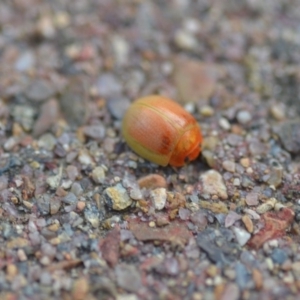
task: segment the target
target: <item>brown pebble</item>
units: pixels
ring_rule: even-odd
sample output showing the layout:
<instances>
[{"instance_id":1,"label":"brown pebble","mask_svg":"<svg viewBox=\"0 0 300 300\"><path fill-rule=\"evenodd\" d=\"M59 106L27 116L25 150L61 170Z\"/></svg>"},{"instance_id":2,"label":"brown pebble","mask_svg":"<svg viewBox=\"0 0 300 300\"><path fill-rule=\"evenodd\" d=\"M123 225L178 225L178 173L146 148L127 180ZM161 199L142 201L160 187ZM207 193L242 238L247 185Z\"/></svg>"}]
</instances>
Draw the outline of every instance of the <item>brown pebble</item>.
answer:
<instances>
[{"instance_id":1,"label":"brown pebble","mask_svg":"<svg viewBox=\"0 0 300 300\"><path fill-rule=\"evenodd\" d=\"M10 280L18 274L18 269L16 265L15 264L11 264L11 263L7 265L7 267L6 272L9 280Z\"/></svg>"},{"instance_id":2,"label":"brown pebble","mask_svg":"<svg viewBox=\"0 0 300 300\"><path fill-rule=\"evenodd\" d=\"M79 211L83 211L86 205L87 204L83 201L79 201L77 204L77 208Z\"/></svg>"},{"instance_id":3,"label":"brown pebble","mask_svg":"<svg viewBox=\"0 0 300 300\"><path fill-rule=\"evenodd\" d=\"M217 266L213 265L210 265L206 270L207 275L211 277L214 277L218 274L218 270Z\"/></svg>"},{"instance_id":4,"label":"brown pebble","mask_svg":"<svg viewBox=\"0 0 300 300\"><path fill-rule=\"evenodd\" d=\"M261 272L257 269L253 269L252 272L253 280L257 289L261 289L263 285L263 277Z\"/></svg>"},{"instance_id":5,"label":"brown pebble","mask_svg":"<svg viewBox=\"0 0 300 300\"><path fill-rule=\"evenodd\" d=\"M254 229L253 223L251 219L248 215L244 215L242 218L242 220L246 228L249 233L252 233Z\"/></svg>"},{"instance_id":6,"label":"brown pebble","mask_svg":"<svg viewBox=\"0 0 300 300\"><path fill-rule=\"evenodd\" d=\"M163 176L156 174L149 174L149 175L142 177L138 180L138 185L139 183L140 188L152 189L161 188L165 188L167 187L167 183L165 178Z\"/></svg>"},{"instance_id":7,"label":"brown pebble","mask_svg":"<svg viewBox=\"0 0 300 300\"><path fill-rule=\"evenodd\" d=\"M225 283L221 283L217 285L216 284L214 291L214 295L216 300L220 300L224 292L225 287Z\"/></svg>"},{"instance_id":8,"label":"brown pebble","mask_svg":"<svg viewBox=\"0 0 300 300\"><path fill-rule=\"evenodd\" d=\"M248 168L250 165L250 159L248 158L242 158L241 160L240 158L240 163L243 167Z\"/></svg>"},{"instance_id":9,"label":"brown pebble","mask_svg":"<svg viewBox=\"0 0 300 300\"><path fill-rule=\"evenodd\" d=\"M89 285L88 281L85 277L81 277L74 282L72 290L72 299L77 300L84 300L88 297L87 296L89 289Z\"/></svg>"}]
</instances>

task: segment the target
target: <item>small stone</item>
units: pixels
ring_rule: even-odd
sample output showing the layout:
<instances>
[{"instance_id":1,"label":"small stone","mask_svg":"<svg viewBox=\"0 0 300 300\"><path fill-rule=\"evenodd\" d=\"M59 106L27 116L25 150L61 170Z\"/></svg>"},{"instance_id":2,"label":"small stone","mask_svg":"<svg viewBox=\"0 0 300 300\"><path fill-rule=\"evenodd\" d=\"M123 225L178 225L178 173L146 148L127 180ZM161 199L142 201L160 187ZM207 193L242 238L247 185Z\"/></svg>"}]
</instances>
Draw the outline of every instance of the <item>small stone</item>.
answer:
<instances>
[{"instance_id":1,"label":"small stone","mask_svg":"<svg viewBox=\"0 0 300 300\"><path fill-rule=\"evenodd\" d=\"M221 300L238 300L240 296L240 292L238 287L237 285L232 283L228 283L225 287L220 299Z\"/></svg>"},{"instance_id":2,"label":"small stone","mask_svg":"<svg viewBox=\"0 0 300 300\"><path fill-rule=\"evenodd\" d=\"M258 193L254 192L251 192L247 194L246 197L246 201L247 205L251 206L255 206L259 204L258 197Z\"/></svg>"},{"instance_id":3,"label":"small stone","mask_svg":"<svg viewBox=\"0 0 300 300\"><path fill-rule=\"evenodd\" d=\"M132 188L129 192L129 195L131 199L136 200L136 201L139 200L143 199L143 195L140 189L136 187Z\"/></svg>"},{"instance_id":4,"label":"small stone","mask_svg":"<svg viewBox=\"0 0 300 300\"><path fill-rule=\"evenodd\" d=\"M261 272L257 269L253 269L252 272L252 277L254 282L257 289L260 290L262 288L263 284L263 276Z\"/></svg>"},{"instance_id":5,"label":"small stone","mask_svg":"<svg viewBox=\"0 0 300 300\"><path fill-rule=\"evenodd\" d=\"M142 286L142 279L141 275L136 267L132 265L123 264L121 265L116 266L115 270L116 278L118 286L130 292L137 292Z\"/></svg>"},{"instance_id":6,"label":"small stone","mask_svg":"<svg viewBox=\"0 0 300 300\"><path fill-rule=\"evenodd\" d=\"M243 110L238 112L236 118L237 116L237 120L240 124L244 125L250 122L252 118L251 114L247 111L246 111Z\"/></svg>"},{"instance_id":7,"label":"small stone","mask_svg":"<svg viewBox=\"0 0 300 300\"><path fill-rule=\"evenodd\" d=\"M240 160L240 164L245 168L248 168L250 165L250 159L248 158L243 158Z\"/></svg>"},{"instance_id":8,"label":"small stone","mask_svg":"<svg viewBox=\"0 0 300 300\"><path fill-rule=\"evenodd\" d=\"M99 167L94 168L92 172L92 179L93 179L95 183L99 184L103 184L106 177L105 173L106 169L101 166L97 166Z\"/></svg>"},{"instance_id":9,"label":"small stone","mask_svg":"<svg viewBox=\"0 0 300 300\"><path fill-rule=\"evenodd\" d=\"M249 240L251 238L251 234L243 229L236 227L234 227L232 228L234 233L235 233L236 239L240 246L244 246Z\"/></svg>"},{"instance_id":10,"label":"small stone","mask_svg":"<svg viewBox=\"0 0 300 300\"><path fill-rule=\"evenodd\" d=\"M42 105L40 111L39 116L33 127L33 134L36 138L37 137L44 133L51 128L52 125L57 121L59 114L59 107L58 103L56 99L51 99Z\"/></svg>"},{"instance_id":11,"label":"small stone","mask_svg":"<svg viewBox=\"0 0 300 300\"><path fill-rule=\"evenodd\" d=\"M27 88L25 92L25 95L28 99L36 102L40 102L48 99L54 95L56 91L55 90L51 82L43 79L36 79L38 80L33 80L29 86Z\"/></svg>"},{"instance_id":12,"label":"small stone","mask_svg":"<svg viewBox=\"0 0 300 300\"><path fill-rule=\"evenodd\" d=\"M14 65L15 69L21 72L24 71L30 70L34 65L35 63L35 57L32 51L24 51L26 52L21 52L21 53Z\"/></svg>"},{"instance_id":13,"label":"small stone","mask_svg":"<svg viewBox=\"0 0 300 300\"><path fill-rule=\"evenodd\" d=\"M191 59L180 57L176 57L174 64L174 68L173 77L174 81L179 93L180 97L180 101L183 103L197 103L206 104L207 100L211 97L215 89L216 85L216 67L212 64L206 63L195 59Z\"/></svg>"},{"instance_id":14,"label":"small stone","mask_svg":"<svg viewBox=\"0 0 300 300\"><path fill-rule=\"evenodd\" d=\"M198 41L195 37L195 36L190 33L189 32L182 29L179 29L175 34L174 41L176 45L180 48L184 50L193 50L197 48L198 46Z\"/></svg>"},{"instance_id":15,"label":"small stone","mask_svg":"<svg viewBox=\"0 0 300 300\"><path fill-rule=\"evenodd\" d=\"M283 168L281 164L278 161L274 160L271 163L271 169L269 175L269 177L267 181L269 185L274 186L275 188L279 186L282 182L283 174Z\"/></svg>"},{"instance_id":16,"label":"small stone","mask_svg":"<svg viewBox=\"0 0 300 300\"><path fill-rule=\"evenodd\" d=\"M25 131L29 131L32 129L34 121L34 117L36 113L36 108L35 108L28 106L18 105L14 105L12 111L12 115L14 119L14 121L20 123L21 125Z\"/></svg>"},{"instance_id":17,"label":"small stone","mask_svg":"<svg viewBox=\"0 0 300 300\"><path fill-rule=\"evenodd\" d=\"M68 85L63 92L60 98L60 107L63 114L69 124L76 127L85 124L86 120L90 113L90 106L88 105L89 101L88 94L88 86L87 82L84 77L75 76L70 79ZM69 104L72 103L72 105Z\"/></svg>"},{"instance_id":18,"label":"small stone","mask_svg":"<svg viewBox=\"0 0 300 300\"><path fill-rule=\"evenodd\" d=\"M183 220L188 220L190 218L191 212L189 209L183 208L179 208L178 214L180 219Z\"/></svg>"},{"instance_id":19,"label":"small stone","mask_svg":"<svg viewBox=\"0 0 300 300\"><path fill-rule=\"evenodd\" d=\"M234 186L239 187L241 183L239 178L234 178L233 183Z\"/></svg>"},{"instance_id":20,"label":"small stone","mask_svg":"<svg viewBox=\"0 0 300 300\"><path fill-rule=\"evenodd\" d=\"M287 254L284 250L277 248L276 248L272 251L271 255L271 259L272 257L273 262L281 265L288 259L288 255Z\"/></svg>"},{"instance_id":21,"label":"small stone","mask_svg":"<svg viewBox=\"0 0 300 300\"><path fill-rule=\"evenodd\" d=\"M235 172L235 162L228 160L227 160L222 163L222 167L227 171L233 173Z\"/></svg>"},{"instance_id":22,"label":"small stone","mask_svg":"<svg viewBox=\"0 0 300 300\"><path fill-rule=\"evenodd\" d=\"M139 179L138 182L139 185L141 189L143 188L150 189L161 188L165 188L167 187L167 183L166 179L162 176L157 174L150 174Z\"/></svg>"},{"instance_id":23,"label":"small stone","mask_svg":"<svg viewBox=\"0 0 300 300\"><path fill-rule=\"evenodd\" d=\"M221 174L214 170L210 170L200 175L200 180L202 181L203 191L204 194L212 195L216 195L225 200L226 199L228 198L227 189L225 185L222 177Z\"/></svg>"},{"instance_id":24,"label":"small stone","mask_svg":"<svg viewBox=\"0 0 300 300\"><path fill-rule=\"evenodd\" d=\"M82 129L84 134L88 137L99 142L100 141L102 141L105 136L105 132L106 132L105 128L102 124L98 124L96 125L84 126Z\"/></svg>"},{"instance_id":25,"label":"small stone","mask_svg":"<svg viewBox=\"0 0 300 300\"><path fill-rule=\"evenodd\" d=\"M22 249L18 249L17 254L20 261L22 261L22 262L27 260L27 256L24 250Z\"/></svg>"},{"instance_id":26,"label":"small stone","mask_svg":"<svg viewBox=\"0 0 300 300\"><path fill-rule=\"evenodd\" d=\"M268 211L273 209L274 208L276 203L277 203L277 200L275 198L271 198L264 203L260 205L256 208L256 212L260 214L262 214Z\"/></svg>"},{"instance_id":27,"label":"small stone","mask_svg":"<svg viewBox=\"0 0 300 300\"><path fill-rule=\"evenodd\" d=\"M205 105L202 107L201 107L200 111L201 115L205 117L209 117L213 116L215 112L213 108L211 106Z\"/></svg>"},{"instance_id":28,"label":"small stone","mask_svg":"<svg viewBox=\"0 0 300 300\"><path fill-rule=\"evenodd\" d=\"M55 137L50 133L46 133L41 136L38 141L38 146L47 150L52 151L54 148L57 142Z\"/></svg>"},{"instance_id":29,"label":"small stone","mask_svg":"<svg viewBox=\"0 0 300 300\"><path fill-rule=\"evenodd\" d=\"M130 105L130 103L129 99L123 96L119 95L116 95L118 96L108 98L107 103L107 107L110 113L115 119L120 120L122 119L126 111Z\"/></svg>"},{"instance_id":30,"label":"small stone","mask_svg":"<svg viewBox=\"0 0 300 300\"><path fill-rule=\"evenodd\" d=\"M87 297L89 289L89 284L88 280L84 277L80 277L82 278L76 279L74 283L71 291L72 299L77 300L85 300Z\"/></svg>"},{"instance_id":31,"label":"small stone","mask_svg":"<svg viewBox=\"0 0 300 300\"><path fill-rule=\"evenodd\" d=\"M209 210L217 214L224 213L228 213L228 209L226 204L223 202L215 202L211 203L210 201L206 201L200 200L202 201L199 201L200 206L205 209Z\"/></svg>"},{"instance_id":32,"label":"small stone","mask_svg":"<svg viewBox=\"0 0 300 300\"><path fill-rule=\"evenodd\" d=\"M298 121L287 121L282 124L279 129L278 134L283 145L285 149L291 153L295 154L300 152L300 122Z\"/></svg>"},{"instance_id":33,"label":"small stone","mask_svg":"<svg viewBox=\"0 0 300 300\"><path fill-rule=\"evenodd\" d=\"M116 95L120 95L122 90L122 85L115 76L109 73L104 73L102 74L101 74L97 82L97 86L98 92L101 97L108 98Z\"/></svg>"},{"instance_id":34,"label":"small stone","mask_svg":"<svg viewBox=\"0 0 300 300\"><path fill-rule=\"evenodd\" d=\"M231 126L228 120L224 118L220 118L219 121L219 126L223 129L227 131L230 130Z\"/></svg>"},{"instance_id":35,"label":"small stone","mask_svg":"<svg viewBox=\"0 0 300 300\"><path fill-rule=\"evenodd\" d=\"M234 211L230 211L226 217L225 220L225 227L227 227L227 228L233 225L236 221L241 219L241 216L235 212Z\"/></svg>"},{"instance_id":36,"label":"small stone","mask_svg":"<svg viewBox=\"0 0 300 300\"><path fill-rule=\"evenodd\" d=\"M6 271L8 279L11 280L18 274L18 269L16 265L11 263L9 263L6 268Z\"/></svg>"},{"instance_id":37,"label":"small stone","mask_svg":"<svg viewBox=\"0 0 300 300\"><path fill-rule=\"evenodd\" d=\"M114 34L111 37L111 42L112 48L114 55L115 62L117 66L125 66L127 63L128 65L130 50L130 46L127 40L127 39L120 35Z\"/></svg>"},{"instance_id":38,"label":"small stone","mask_svg":"<svg viewBox=\"0 0 300 300\"><path fill-rule=\"evenodd\" d=\"M61 200L58 198L53 198L50 203L50 214L52 215L56 214L59 210L61 206Z\"/></svg>"},{"instance_id":39,"label":"small stone","mask_svg":"<svg viewBox=\"0 0 300 300\"><path fill-rule=\"evenodd\" d=\"M278 104L273 105L270 107L270 111L271 115L274 119L278 121L282 121L284 120L286 116L285 115L285 107L282 103L278 103Z\"/></svg>"},{"instance_id":40,"label":"small stone","mask_svg":"<svg viewBox=\"0 0 300 300\"><path fill-rule=\"evenodd\" d=\"M162 210L165 206L167 198L167 193L165 188L159 188L152 190L150 193L150 197L154 206L156 210Z\"/></svg>"},{"instance_id":41,"label":"small stone","mask_svg":"<svg viewBox=\"0 0 300 300\"><path fill-rule=\"evenodd\" d=\"M253 233L254 227L253 223L251 219L248 215L244 215L242 218L242 220L246 228L249 233Z\"/></svg>"},{"instance_id":42,"label":"small stone","mask_svg":"<svg viewBox=\"0 0 300 300\"><path fill-rule=\"evenodd\" d=\"M123 210L130 206L132 203L132 199L128 196L127 191L122 185L123 184L117 184L116 186L107 188L105 189L103 194L104 194L106 204L111 208L115 210Z\"/></svg>"},{"instance_id":43,"label":"small stone","mask_svg":"<svg viewBox=\"0 0 300 300\"><path fill-rule=\"evenodd\" d=\"M88 152L85 150L81 150L79 153L78 157L78 161L84 165L92 165L94 164L92 159Z\"/></svg>"},{"instance_id":44,"label":"small stone","mask_svg":"<svg viewBox=\"0 0 300 300\"><path fill-rule=\"evenodd\" d=\"M53 189L57 189L59 186L61 181L62 175L62 167L60 167L57 175L52 176L48 177L46 181L49 186Z\"/></svg>"},{"instance_id":45,"label":"small stone","mask_svg":"<svg viewBox=\"0 0 300 300\"><path fill-rule=\"evenodd\" d=\"M76 166L70 165L68 167L67 165L66 171L68 176L71 181L77 180L75 179L79 176L79 172Z\"/></svg>"},{"instance_id":46,"label":"small stone","mask_svg":"<svg viewBox=\"0 0 300 300\"><path fill-rule=\"evenodd\" d=\"M48 194L43 194L37 197L37 205L40 211L43 215L45 215L49 214L50 210L51 196Z\"/></svg>"}]
</instances>

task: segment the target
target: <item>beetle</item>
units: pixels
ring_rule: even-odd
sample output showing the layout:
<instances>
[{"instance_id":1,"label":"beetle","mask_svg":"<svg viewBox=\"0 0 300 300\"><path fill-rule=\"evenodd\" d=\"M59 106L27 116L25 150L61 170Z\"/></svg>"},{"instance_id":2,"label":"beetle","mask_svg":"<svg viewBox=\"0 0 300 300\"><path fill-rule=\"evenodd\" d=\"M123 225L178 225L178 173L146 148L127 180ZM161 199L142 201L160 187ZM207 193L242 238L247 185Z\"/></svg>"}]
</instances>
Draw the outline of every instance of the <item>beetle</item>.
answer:
<instances>
[{"instance_id":1,"label":"beetle","mask_svg":"<svg viewBox=\"0 0 300 300\"><path fill-rule=\"evenodd\" d=\"M201 150L202 139L202 134L199 126L194 117L182 108L179 104L168 98L157 95L148 95L137 100L130 105L123 118L122 127L122 133L125 140L131 149L144 158L161 166L171 165L177 167L183 166L187 162L191 161L197 158Z\"/></svg>"}]
</instances>

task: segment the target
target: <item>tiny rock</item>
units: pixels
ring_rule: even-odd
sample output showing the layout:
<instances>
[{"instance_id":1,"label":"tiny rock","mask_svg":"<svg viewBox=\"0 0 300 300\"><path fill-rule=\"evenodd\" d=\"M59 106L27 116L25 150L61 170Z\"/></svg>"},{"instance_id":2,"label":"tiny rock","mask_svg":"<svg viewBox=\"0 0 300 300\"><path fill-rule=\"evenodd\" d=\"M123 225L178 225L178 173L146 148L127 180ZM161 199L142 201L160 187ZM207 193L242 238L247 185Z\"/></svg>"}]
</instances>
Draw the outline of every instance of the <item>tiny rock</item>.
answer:
<instances>
[{"instance_id":1,"label":"tiny rock","mask_svg":"<svg viewBox=\"0 0 300 300\"><path fill-rule=\"evenodd\" d=\"M222 177L221 174L214 170L209 170L200 176L200 180L202 181L203 188L203 192L204 194L215 195L219 196L220 198L224 200L228 198L227 189L225 185Z\"/></svg>"},{"instance_id":2,"label":"tiny rock","mask_svg":"<svg viewBox=\"0 0 300 300\"><path fill-rule=\"evenodd\" d=\"M106 204L111 208L115 210L123 210L130 206L132 204L132 200L127 193L127 190L120 184L115 185L117 186L107 188L105 189L104 194Z\"/></svg>"},{"instance_id":3,"label":"tiny rock","mask_svg":"<svg viewBox=\"0 0 300 300\"><path fill-rule=\"evenodd\" d=\"M152 191L151 190L150 196L156 210L162 210L165 206L167 198L167 193L165 188L158 188Z\"/></svg>"}]
</instances>

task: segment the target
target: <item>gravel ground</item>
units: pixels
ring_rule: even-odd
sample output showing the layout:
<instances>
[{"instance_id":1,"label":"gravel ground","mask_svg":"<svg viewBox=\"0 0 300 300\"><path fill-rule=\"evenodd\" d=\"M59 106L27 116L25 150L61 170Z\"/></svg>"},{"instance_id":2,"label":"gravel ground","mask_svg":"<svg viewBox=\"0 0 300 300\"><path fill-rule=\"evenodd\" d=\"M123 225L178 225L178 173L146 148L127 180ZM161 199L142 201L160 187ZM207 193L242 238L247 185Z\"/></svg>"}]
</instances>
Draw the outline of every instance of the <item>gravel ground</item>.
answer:
<instances>
[{"instance_id":1,"label":"gravel ground","mask_svg":"<svg viewBox=\"0 0 300 300\"><path fill-rule=\"evenodd\" d=\"M299 171L300 137L300 0L214 0L170 0L166 1L134 0L1 0L0 5L0 299L127 300L149 299L176 300L300 299L300 175ZM159 167L137 156L125 144L120 132L122 116L133 100L147 94L160 94L173 98L184 106L199 121L204 137L202 154L197 160L181 168Z\"/></svg>"}]
</instances>

